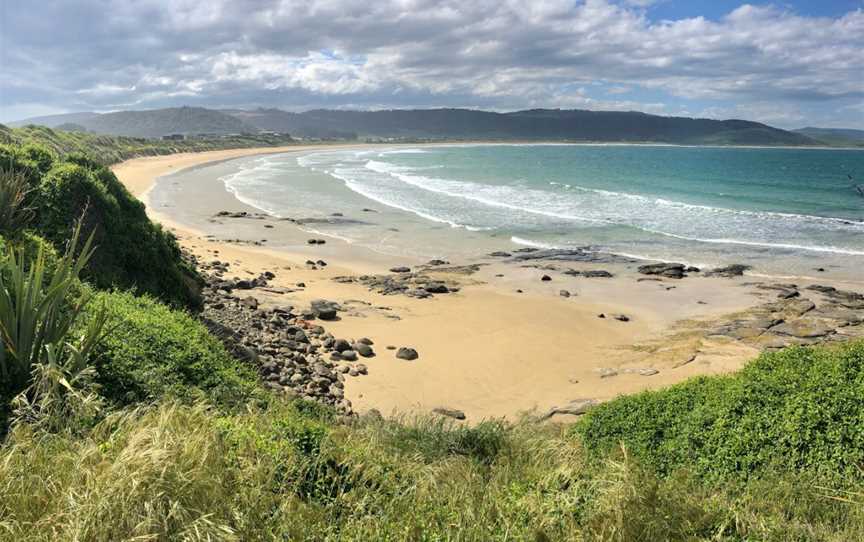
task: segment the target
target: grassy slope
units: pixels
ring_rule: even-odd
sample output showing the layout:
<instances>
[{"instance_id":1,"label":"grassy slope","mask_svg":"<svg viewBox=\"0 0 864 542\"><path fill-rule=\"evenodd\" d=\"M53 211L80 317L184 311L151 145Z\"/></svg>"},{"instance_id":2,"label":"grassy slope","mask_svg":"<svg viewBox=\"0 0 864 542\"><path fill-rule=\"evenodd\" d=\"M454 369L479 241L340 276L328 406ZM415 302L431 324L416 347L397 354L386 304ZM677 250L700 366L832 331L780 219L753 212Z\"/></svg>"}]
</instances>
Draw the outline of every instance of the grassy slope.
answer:
<instances>
[{"instance_id":1,"label":"grassy slope","mask_svg":"<svg viewBox=\"0 0 864 542\"><path fill-rule=\"evenodd\" d=\"M0 143L37 144L43 145L60 155L76 152L84 153L104 165L110 165L133 157L164 155L182 152L194 152L224 149L280 146L293 144L294 140L287 136L263 135L244 135L215 138L199 138L180 141L171 141L99 135L82 132L70 132L39 126L28 126L20 128L10 128L0 125Z\"/></svg>"},{"instance_id":2,"label":"grassy slope","mask_svg":"<svg viewBox=\"0 0 864 542\"><path fill-rule=\"evenodd\" d=\"M672 468L626 438L644 422L664 433L653 445L664 449L687 446L676 435L691 422L684 407L669 401L683 389L703 388L709 377L640 400L656 403L650 411L634 407L634 398L617 399L596 411L573 431L565 427L487 422L471 429L431 418L388 420L370 416L347 424L337 422L325 408L309 403L271 401L266 407L230 414L200 405L184 406L174 403L123 411L78 436L40 436L25 427L15 429L0 452L0 510L9 540L85 539L90 540L125 539L138 536L150 539L291 540L647 540L861 540L864 536L864 485L861 473L841 468L833 474L810 463L784 458L787 443L771 434L743 431L728 411L719 411L730 423L706 427L716 438L779 460L770 466L746 463L731 471L719 460L712 471L711 449L677 450L688 457ZM828 462L861 454L861 441L833 437L858 424L845 393L794 392L766 381L763 373L783 365L773 382L807 388L822 376L829 384L815 387L823 390L859 379L837 377L864 356L864 343L839 349L792 350L764 357L736 377L712 378L717 388L759 386L762 397L748 399L754 408L771 402L789 404L774 419L777 431L813 448L828 451ZM609 434L619 431L628 446L605 449L590 430L603 422ZM788 416L783 412L818 413L832 424L812 425L812 416ZM657 420L645 415L671 406L673 411ZM774 415L769 407L759 417L768 420Z\"/></svg>"}]
</instances>

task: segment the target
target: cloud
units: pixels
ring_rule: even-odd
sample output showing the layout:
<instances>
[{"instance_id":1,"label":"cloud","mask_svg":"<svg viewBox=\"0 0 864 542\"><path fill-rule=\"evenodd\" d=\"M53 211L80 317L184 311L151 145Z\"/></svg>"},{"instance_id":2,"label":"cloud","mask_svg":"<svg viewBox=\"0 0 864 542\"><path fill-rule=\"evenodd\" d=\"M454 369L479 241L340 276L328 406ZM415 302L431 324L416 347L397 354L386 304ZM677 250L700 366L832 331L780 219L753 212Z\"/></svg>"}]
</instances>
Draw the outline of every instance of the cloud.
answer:
<instances>
[{"instance_id":1,"label":"cloud","mask_svg":"<svg viewBox=\"0 0 864 542\"><path fill-rule=\"evenodd\" d=\"M651 1L561 0L524 1L400 0L268 0L154 1L46 0L36 9L23 3L4 3L0 27L0 102L5 112L26 103L70 110L152 107L170 104L310 106L463 106L499 109L546 106L656 110L750 111L759 116L786 108L825 118L864 101L864 11L858 10L836 18L807 17L773 7L742 5L717 21L698 17L667 21L651 21L644 9ZM605 100L591 93L591 85L600 81L608 90ZM628 88L628 101L608 100Z\"/></svg>"}]
</instances>

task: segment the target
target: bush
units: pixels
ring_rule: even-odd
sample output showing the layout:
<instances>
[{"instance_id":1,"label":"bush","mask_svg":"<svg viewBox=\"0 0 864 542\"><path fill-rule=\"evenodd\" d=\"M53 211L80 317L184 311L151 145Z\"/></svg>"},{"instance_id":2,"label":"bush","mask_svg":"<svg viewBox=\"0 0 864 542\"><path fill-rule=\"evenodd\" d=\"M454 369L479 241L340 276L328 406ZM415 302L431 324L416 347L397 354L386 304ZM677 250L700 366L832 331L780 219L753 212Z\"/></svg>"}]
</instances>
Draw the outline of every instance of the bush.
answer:
<instances>
[{"instance_id":1,"label":"bush","mask_svg":"<svg viewBox=\"0 0 864 542\"><path fill-rule=\"evenodd\" d=\"M200 305L200 279L192 268L182 261L179 248L173 236L147 218L143 204L129 194L112 172L80 156L73 156L71 161L57 163L41 181L38 194L39 231L57 246L65 242L71 223L84 212L84 231L96 231L95 241L99 249L84 276L98 288L118 287L124 289L134 288L139 292L153 295L174 306L196 308Z\"/></svg>"},{"instance_id":2,"label":"bush","mask_svg":"<svg viewBox=\"0 0 864 542\"><path fill-rule=\"evenodd\" d=\"M592 409L575 428L589 450L600 456L622 443L630 453L661 474L667 475L681 468L688 468L709 479L745 476L771 469L861 478L864 461L864 410L860 407L864 392L864 341L848 345L817 348L789 348L779 352L763 354L736 374L722 377L700 377L669 388L620 398Z\"/></svg>"},{"instance_id":3,"label":"bush","mask_svg":"<svg viewBox=\"0 0 864 542\"><path fill-rule=\"evenodd\" d=\"M140 540L477 541L609 540L619 542L673 540L737 541L746 540L845 542L864 538L864 486L860 484L829 490L818 488L819 481L799 473L777 473L760 480L709 487L693 476L659 477L629 460L585 464L579 446L552 427L518 426L506 429L513 452L487 465L459 455L444 455L431 461L392 447L381 422L339 424L314 417L302 406L274 402L268 407L225 416L205 406L171 403L119 412L83 434L43 435L26 426L16 426L0 450L0 539L20 541L79 540Z\"/></svg>"},{"instance_id":4,"label":"bush","mask_svg":"<svg viewBox=\"0 0 864 542\"><path fill-rule=\"evenodd\" d=\"M187 401L203 397L217 404L228 406L244 402L258 395L257 375L251 368L232 358L217 339L208 333L204 326L184 312L173 310L150 297L137 297L129 293L102 292L96 295L95 306L104 305L108 311L107 333L97 349L95 357L97 381L102 387L102 395L117 406L151 401L167 394Z\"/></svg>"}]
</instances>

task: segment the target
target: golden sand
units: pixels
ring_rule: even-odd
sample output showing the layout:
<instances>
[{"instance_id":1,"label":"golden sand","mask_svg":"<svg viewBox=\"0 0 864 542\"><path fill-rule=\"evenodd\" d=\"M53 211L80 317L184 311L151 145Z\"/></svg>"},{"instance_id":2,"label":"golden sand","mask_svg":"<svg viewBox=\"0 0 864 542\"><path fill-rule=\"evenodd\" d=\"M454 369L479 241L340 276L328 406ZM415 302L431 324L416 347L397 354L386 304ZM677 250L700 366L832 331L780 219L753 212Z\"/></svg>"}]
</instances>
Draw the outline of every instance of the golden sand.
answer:
<instances>
[{"instance_id":1,"label":"golden sand","mask_svg":"<svg viewBox=\"0 0 864 542\"><path fill-rule=\"evenodd\" d=\"M470 422L490 417L514 418L531 409L541 411L578 399L609 399L621 394L665 386L695 375L721 373L737 369L756 353L754 349L736 344L713 342L679 331L680 321L709 319L750 306L757 301L747 289L729 280L696 278L669 283L637 282L633 276L617 276L612 279L563 279L541 284L538 270L494 264L469 277L456 277L466 283L460 292L423 300L399 296L381 296L356 283L342 284L331 281L334 276L386 271L386 266L352 259L336 241L327 244L329 266L313 271L304 266L309 254L217 242L151 211L151 217L175 232L182 246L203 259L228 261L235 276L255 275L268 269L278 275L271 284L288 288L301 281L307 286L301 291L284 294L252 292L263 302L304 308L317 297L337 301L349 308L340 321L324 324L336 337L373 339L377 356L364 361L370 374L349 379L345 393L359 413L374 407L385 414L396 412L427 412L439 406L464 410ZM284 148L231 150L133 159L114 167L116 175L134 195L144 198L159 176L204 163L254 154L306 151L322 147L294 146ZM400 361L386 346L413 346L420 354L418 361ZM598 317L599 313L630 315L630 322ZM557 294L563 287L579 294L566 299ZM652 367L660 372L651 376L639 375L638 370Z\"/></svg>"}]
</instances>

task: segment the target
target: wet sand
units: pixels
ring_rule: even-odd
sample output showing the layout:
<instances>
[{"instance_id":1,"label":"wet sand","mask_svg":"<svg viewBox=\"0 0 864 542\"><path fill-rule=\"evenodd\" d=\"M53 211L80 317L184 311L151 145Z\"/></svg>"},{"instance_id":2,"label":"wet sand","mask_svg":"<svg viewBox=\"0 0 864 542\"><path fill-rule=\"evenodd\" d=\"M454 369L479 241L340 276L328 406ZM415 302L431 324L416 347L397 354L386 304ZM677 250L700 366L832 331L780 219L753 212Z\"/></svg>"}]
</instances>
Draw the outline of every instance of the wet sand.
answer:
<instances>
[{"instance_id":1,"label":"wet sand","mask_svg":"<svg viewBox=\"0 0 864 542\"><path fill-rule=\"evenodd\" d=\"M555 270L524 266L528 264L543 266L550 262L507 263L480 256L470 263L484 263L474 275L442 274L440 278L461 283L461 291L425 299L374 293L361 284L334 282L336 276L384 273L394 265L416 265L421 262L401 261L330 239L323 245L307 246L307 234L290 222L269 218L224 218L196 222L195 228L170 220L170 209L149 209L150 216L175 232L182 246L206 262L215 259L231 262L231 274L241 278L269 270L277 275L271 286L294 289L299 282L306 287L286 294L250 291L263 303L307 308L312 299L336 300L348 309L337 322L322 322L326 330L341 338L372 338L378 356L365 360L369 375L349 379L344 390L358 413L374 408L384 413L427 412L439 406L463 410L470 422L491 417L515 418L527 411L542 411L579 399L606 400L625 393L666 386L694 375L732 372L757 353L757 349L738 342L707 339L691 330L764 301L744 276L734 279L693 276L683 280L638 280L634 264L568 264L579 269L605 269L614 272L615 278L570 277ZM114 167L115 173L133 194L144 199L158 177L192 166L263 152L301 152L310 148L297 146L283 149L235 150L134 159ZM183 195L209 217L223 210L255 212L228 194L215 178L211 188ZM417 361L402 361L387 346L411 346L420 353ZM329 265L312 269L305 261L323 259ZM657 373L646 377L638 371L651 368ZM630 321L615 320L615 314L626 314ZM569 299L558 294L564 288L573 294ZM539 280L546 273L552 281Z\"/></svg>"}]
</instances>

